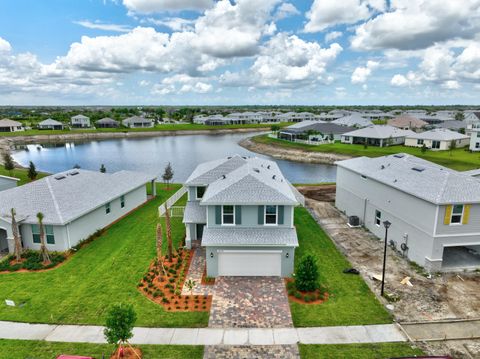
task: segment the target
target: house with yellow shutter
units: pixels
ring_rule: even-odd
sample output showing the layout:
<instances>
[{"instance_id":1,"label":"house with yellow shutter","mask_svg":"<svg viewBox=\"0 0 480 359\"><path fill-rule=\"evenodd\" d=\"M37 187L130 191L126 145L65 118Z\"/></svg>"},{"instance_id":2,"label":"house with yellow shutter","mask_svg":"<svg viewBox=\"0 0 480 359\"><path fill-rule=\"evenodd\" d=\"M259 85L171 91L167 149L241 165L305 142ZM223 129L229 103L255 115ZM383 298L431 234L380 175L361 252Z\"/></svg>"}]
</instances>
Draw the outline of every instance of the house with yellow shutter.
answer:
<instances>
[{"instance_id":1,"label":"house with yellow shutter","mask_svg":"<svg viewBox=\"0 0 480 359\"><path fill-rule=\"evenodd\" d=\"M430 272L474 270L480 268L480 177L474 177L475 171L467 172L459 172L404 153L374 158L360 157L336 162L337 168L336 207L348 216L350 225L361 225L383 240L386 232L384 225L385 220L391 223L388 232L388 242L391 247L410 260L415 262Z\"/></svg>"}]
</instances>

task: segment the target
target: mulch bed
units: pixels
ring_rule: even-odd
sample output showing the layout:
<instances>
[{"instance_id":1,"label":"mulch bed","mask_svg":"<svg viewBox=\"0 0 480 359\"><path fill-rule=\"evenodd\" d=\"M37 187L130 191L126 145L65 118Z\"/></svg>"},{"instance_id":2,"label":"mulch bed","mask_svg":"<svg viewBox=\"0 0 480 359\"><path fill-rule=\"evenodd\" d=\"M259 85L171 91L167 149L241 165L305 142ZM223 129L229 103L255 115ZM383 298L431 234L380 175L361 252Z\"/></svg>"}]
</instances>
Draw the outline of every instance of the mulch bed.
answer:
<instances>
[{"instance_id":1,"label":"mulch bed","mask_svg":"<svg viewBox=\"0 0 480 359\"><path fill-rule=\"evenodd\" d=\"M321 287L315 291L311 292L300 291L295 288L294 280L291 278L285 278L285 282L287 289L288 296L289 300L301 304L321 304L328 300L329 294L325 289Z\"/></svg>"},{"instance_id":2,"label":"mulch bed","mask_svg":"<svg viewBox=\"0 0 480 359\"><path fill-rule=\"evenodd\" d=\"M171 262L167 261L166 257L163 258L163 262L164 272L161 264L156 260L150 265L149 270L142 279L138 286L139 290L152 301L163 306L168 311L210 311L212 296L202 295L182 295L181 293L185 279L193 254L192 250L179 249L175 254Z\"/></svg>"},{"instance_id":3,"label":"mulch bed","mask_svg":"<svg viewBox=\"0 0 480 359\"><path fill-rule=\"evenodd\" d=\"M209 277L207 277L206 272L206 267L202 275L201 282L202 285L214 285L215 283L215 278Z\"/></svg>"},{"instance_id":4,"label":"mulch bed","mask_svg":"<svg viewBox=\"0 0 480 359\"><path fill-rule=\"evenodd\" d=\"M9 255L7 258L0 262L0 274L16 272L40 272L53 269L63 264L70 257L70 253L49 252L51 263L48 265L44 265L41 253L37 251L26 250L21 255L20 261L16 261L15 255Z\"/></svg>"},{"instance_id":5,"label":"mulch bed","mask_svg":"<svg viewBox=\"0 0 480 359\"><path fill-rule=\"evenodd\" d=\"M137 348L123 347L123 356L120 356L120 358L125 359L135 359L142 358L142 353L141 349ZM118 348L110 357L110 359L115 359L119 358L118 352Z\"/></svg>"}]
</instances>

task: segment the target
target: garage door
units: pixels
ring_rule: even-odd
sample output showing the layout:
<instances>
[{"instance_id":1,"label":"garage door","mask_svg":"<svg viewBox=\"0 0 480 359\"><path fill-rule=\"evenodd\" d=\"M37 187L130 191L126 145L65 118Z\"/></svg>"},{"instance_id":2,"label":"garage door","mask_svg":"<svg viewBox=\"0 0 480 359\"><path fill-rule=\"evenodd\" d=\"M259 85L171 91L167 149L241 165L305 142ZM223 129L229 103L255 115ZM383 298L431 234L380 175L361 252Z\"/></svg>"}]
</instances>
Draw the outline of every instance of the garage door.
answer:
<instances>
[{"instance_id":1,"label":"garage door","mask_svg":"<svg viewBox=\"0 0 480 359\"><path fill-rule=\"evenodd\" d=\"M230 250L218 251L218 271L220 276L281 276L281 251L250 251Z\"/></svg>"}]
</instances>

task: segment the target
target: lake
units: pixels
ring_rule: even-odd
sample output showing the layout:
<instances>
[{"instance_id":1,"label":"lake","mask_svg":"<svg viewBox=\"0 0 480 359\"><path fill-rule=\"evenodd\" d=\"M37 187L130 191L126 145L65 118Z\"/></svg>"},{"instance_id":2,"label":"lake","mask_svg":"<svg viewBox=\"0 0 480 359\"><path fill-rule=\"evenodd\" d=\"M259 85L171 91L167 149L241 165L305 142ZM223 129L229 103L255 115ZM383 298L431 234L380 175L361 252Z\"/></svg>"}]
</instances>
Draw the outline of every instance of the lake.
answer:
<instances>
[{"instance_id":1,"label":"lake","mask_svg":"<svg viewBox=\"0 0 480 359\"><path fill-rule=\"evenodd\" d=\"M319 164L310 164L274 159L270 157L254 153L238 145L239 140L255 135L251 133L234 133L218 135L191 135L143 137L101 140L90 140L83 142L71 142L52 144L28 145L28 150L20 149L12 153L13 157L20 165L27 166L31 160L39 170L51 173L61 172L71 168L77 164L83 169L98 170L103 163L108 172L114 172L122 169L147 172L161 176L167 163L171 162L174 172L174 181L181 182L185 181L197 165L202 162L238 154L245 156L258 156L276 161L287 179L293 183L304 183L335 182L336 170L335 166Z\"/></svg>"}]
</instances>

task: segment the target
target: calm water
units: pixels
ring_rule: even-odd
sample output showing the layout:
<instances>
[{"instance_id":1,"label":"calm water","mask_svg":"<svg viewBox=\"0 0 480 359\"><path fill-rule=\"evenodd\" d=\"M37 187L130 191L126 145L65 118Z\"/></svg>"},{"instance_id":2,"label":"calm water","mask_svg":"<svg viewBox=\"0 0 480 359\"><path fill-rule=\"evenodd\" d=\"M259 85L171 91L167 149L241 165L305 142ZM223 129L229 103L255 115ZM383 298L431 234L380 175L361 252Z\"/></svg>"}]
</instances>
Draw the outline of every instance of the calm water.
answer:
<instances>
[{"instance_id":1,"label":"calm water","mask_svg":"<svg viewBox=\"0 0 480 359\"><path fill-rule=\"evenodd\" d=\"M252 136L252 134L226 134L224 135L203 135L167 136L140 138L117 139L82 142L70 142L54 145L42 144L41 151L37 149L38 145L28 145L29 150L19 149L13 153L14 159L23 166L27 166L30 160L36 165L37 169L51 173L63 171L72 168L76 163L85 169L98 170L101 164L105 164L108 172L114 172L122 169L142 171L161 176L167 163L171 161L174 171L174 181L184 181L199 163L236 154L251 156L269 157L256 154L239 146L238 142L246 137ZM335 181L336 171L334 166L315 164L307 164L281 160L275 160L287 178L294 183L310 183Z\"/></svg>"}]
</instances>

